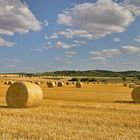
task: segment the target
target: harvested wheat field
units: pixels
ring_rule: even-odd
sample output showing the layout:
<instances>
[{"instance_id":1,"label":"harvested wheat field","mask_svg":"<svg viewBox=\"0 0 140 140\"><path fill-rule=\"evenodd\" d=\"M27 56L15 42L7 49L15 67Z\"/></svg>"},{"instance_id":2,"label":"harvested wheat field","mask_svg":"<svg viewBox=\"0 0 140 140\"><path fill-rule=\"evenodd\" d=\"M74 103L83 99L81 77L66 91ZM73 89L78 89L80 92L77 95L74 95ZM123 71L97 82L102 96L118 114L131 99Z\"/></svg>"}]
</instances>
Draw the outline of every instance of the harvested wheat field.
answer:
<instances>
[{"instance_id":1,"label":"harvested wheat field","mask_svg":"<svg viewBox=\"0 0 140 140\"><path fill-rule=\"evenodd\" d=\"M44 98L41 106L37 107L21 109L8 108L5 101L5 97L6 91L9 86L1 83L0 86L0 116L1 120L0 127L0 139L13 140L20 140L18 139L27 140L126 140L130 139L132 140L136 140L140 139L140 105L132 102L131 95L131 91L133 90L128 87L124 87L123 84L109 84L105 85L95 84L83 84L83 88L76 88L75 85L71 85L60 87L49 88L44 84L40 85L44 93Z\"/></svg>"}]
</instances>

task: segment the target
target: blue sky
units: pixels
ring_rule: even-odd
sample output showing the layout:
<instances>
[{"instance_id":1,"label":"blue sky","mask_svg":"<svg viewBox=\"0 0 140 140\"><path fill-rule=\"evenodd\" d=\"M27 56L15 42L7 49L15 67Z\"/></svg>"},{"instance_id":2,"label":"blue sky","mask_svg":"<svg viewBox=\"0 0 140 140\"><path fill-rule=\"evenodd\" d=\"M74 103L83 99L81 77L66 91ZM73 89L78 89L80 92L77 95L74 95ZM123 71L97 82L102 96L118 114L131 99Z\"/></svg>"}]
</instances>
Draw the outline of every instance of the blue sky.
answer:
<instances>
[{"instance_id":1,"label":"blue sky","mask_svg":"<svg viewBox=\"0 0 140 140\"><path fill-rule=\"evenodd\" d=\"M38 72L64 70L79 70L102 69L118 71L127 70L140 70L140 66L139 62L140 58L140 31L139 27L140 23L140 0L122 0L124 1L116 0L66 0L61 0L57 1L53 0L43 0L39 1L31 0L1 0L0 5L0 73L7 72Z\"/></svg>"}]
</instances>

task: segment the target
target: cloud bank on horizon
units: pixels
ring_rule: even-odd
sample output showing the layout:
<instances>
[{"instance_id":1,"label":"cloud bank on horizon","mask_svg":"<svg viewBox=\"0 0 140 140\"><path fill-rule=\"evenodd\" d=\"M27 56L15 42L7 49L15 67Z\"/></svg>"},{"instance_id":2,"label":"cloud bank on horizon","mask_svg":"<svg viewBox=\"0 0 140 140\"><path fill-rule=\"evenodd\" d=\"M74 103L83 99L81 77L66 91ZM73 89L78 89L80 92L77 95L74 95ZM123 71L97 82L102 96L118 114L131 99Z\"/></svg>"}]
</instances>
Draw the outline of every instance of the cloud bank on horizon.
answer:
<instances>
[{"instance_id":1,"label":"cloud bank on horizon","mask_svg":"<svg viewBox=\"0 0 140 140\"><path fill-rule=\"evenodd\" d=\"M139 30L140 18L140 0L100 0L89 2L89 0L80 3L76 0L72 0L68 2L62 0L63 3L43 0L39 2L27 0L0 0L0 47L1 51L0 60L1 58L0 72L19 72L23 71L30 72L51 71L69 69L79 70L94 69L128 70L133 69L140 70L140 65L137 63L134 65L123 65L125 63L129 62L129 63L138 62L140 58L140 34ZM20 64L15 61L13 60L20 60ZM7 56L9 61L4 61ZM57 5L57 8L54 6Z\"/></svg>"}]
</instances>

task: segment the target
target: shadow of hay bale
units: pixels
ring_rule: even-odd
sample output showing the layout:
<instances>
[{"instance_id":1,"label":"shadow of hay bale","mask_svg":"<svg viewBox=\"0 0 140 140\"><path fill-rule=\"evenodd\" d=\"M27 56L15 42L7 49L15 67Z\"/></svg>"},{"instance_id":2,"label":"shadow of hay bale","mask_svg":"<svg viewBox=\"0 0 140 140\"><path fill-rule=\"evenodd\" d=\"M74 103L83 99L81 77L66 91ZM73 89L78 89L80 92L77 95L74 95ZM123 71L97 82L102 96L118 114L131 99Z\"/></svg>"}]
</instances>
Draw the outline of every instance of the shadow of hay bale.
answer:
<instances>
[{"instance_id":1,"label":"shadow of hay bale","mask_svg":"<svg viewBox=\"0 0 140 140\"><path fill-rule=\"evenodd\" d=\"M135 104L135 102L133 101L129 101L117 100L119 101L115 101L115 103L124 103L131 104Z\"/></svg>"}]
</instances>

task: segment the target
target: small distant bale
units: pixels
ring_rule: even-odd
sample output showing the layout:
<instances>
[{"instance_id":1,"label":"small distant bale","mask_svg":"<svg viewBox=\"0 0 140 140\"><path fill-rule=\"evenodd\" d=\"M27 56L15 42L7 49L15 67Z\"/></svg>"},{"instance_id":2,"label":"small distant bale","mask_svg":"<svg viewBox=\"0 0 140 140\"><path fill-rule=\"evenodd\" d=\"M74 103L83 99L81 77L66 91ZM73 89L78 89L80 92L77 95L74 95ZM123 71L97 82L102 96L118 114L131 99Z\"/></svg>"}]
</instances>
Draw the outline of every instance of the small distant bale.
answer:
<instances>
[{"instance_id":1,"label":"small distant bale","mask_svg":"<svg viewBox=\"0 0 140 140\"><path fill-rule=\"evenodd\" d=\"M72 84L76 84L76 82L72 82Z\"/></svg>"},{"instance_id":2,"label":"small distant bale","mask_svg":"<svg viewBox=\"0 0 140 140\"><path fill-rule=\"evenodd\" d=\"M134 83L130 83L129 86L129 88L135 88L136 86L136 84Z\"/></svg>"},{"instance_id":3,"label":"small distant bale","mask_svg":"<svg viewBox=\"0 0 140 140\"><path fill-rule=\"evenodd\" d=\"M34 83L38 85L41 83L37 81Z\"/></svg>"},{"instance_id":4,"label":"small distant bale","mask_svg":"<svg viewBox=\"0 0 140 140\"><path fill-rule=\"evenodd\" d=\"M82 82L76 82L76 86L77 88L81 88L83 86Z\"/></svg>"},{"instance_id":5,"label":"small distant bale","mask_svg":"<svg viewBox=\"0 0 140 140\"><path fill-rule=\"evenodd\" d=\"M64 82L58 82L58 87L63 87L64 86Z\"/></svg>"},{"instance_id":6,"label":"small distant bale","mask_svg":"<svg viewBox=\"0 0 140 140\"><path fill-rule=\"evenodd\" d=\"M43 100L43 93L41 89L38 85L27 82L16 82L10 86L7 91L6 96L6 102L9 107L16 108L23 108L32 107L40 105L42 100Z\"/></svg>"},{"instance_id":7,"label":"small distant bale","mask_svg":"<svg viewBox=\"0 0 140 140\"><path fill-rule=\"evenodd\" d=\"M66 85L70 85L71 83L67 81L66 84Z\"/></svg>"},{"instance_id":8,"label":"small distant bale","mask_svg":"<svg viewBox=\"0 0 140 140\"><path fill-rule=\"evenodd\" d=\"M48 88L52 88L55 87L55 82L47 82L47 86Z\"/></svg>"},{"instance_id":9,"label":"small distant bale","mask_svg":"<svg viewBox=\"0 0 140 140\"><path fill-rule=\"evenodd\" d=\"M127 83L126 82L122 85L125 87L127 87Z\"/></svg>"},{"instance_id":10,"label":"small distant bale","mask_svg":"<svg viewBox=\"0 0 140 140\"><path fill-rule=\"evenodd\" d=\"M67 81L69 82L69 86L70 85L73 83L71 81Z\"/></svg>"},{"instance_id":11,"label":"small distant bale","mask_svg":"<svg viewBox=\"0 0 140 140\"><path fill-rule=\"evenodd\" d=\"M131 94L131 96L134 102L136 103L140 103L140 86L139 86L135 88L134 88Z\"/></svg>"},{"instance_id":12,"label":"small distant bale","mask_svg":"<svg viewBox=\"0 0 140 140\"><path fill-rule=\"evenodd\" d=\"M55 82L56 86L58 83L59 82Z\"/></svg>"},{"instance_id":13,"label":"small distant bale","mask_svg":"<svg viewBox=\"0 0 140 140\"><path fill-rule=\"evenodd\" d=\"M8 85L11 85L15 82L12 81L8 81Z\"/></svg>"},{"instance_id":14,"label":"small distant bale","mask_svg":"<svg viewBox=\"0 0 140 140\"><path fill-rule=\"evenodd\" d=\"M7 85L8 85L8 81L5 81L4 84Z\"/></svg>"}]
</instances>

